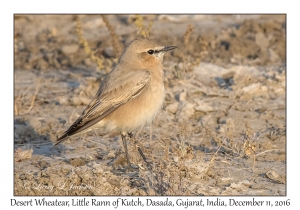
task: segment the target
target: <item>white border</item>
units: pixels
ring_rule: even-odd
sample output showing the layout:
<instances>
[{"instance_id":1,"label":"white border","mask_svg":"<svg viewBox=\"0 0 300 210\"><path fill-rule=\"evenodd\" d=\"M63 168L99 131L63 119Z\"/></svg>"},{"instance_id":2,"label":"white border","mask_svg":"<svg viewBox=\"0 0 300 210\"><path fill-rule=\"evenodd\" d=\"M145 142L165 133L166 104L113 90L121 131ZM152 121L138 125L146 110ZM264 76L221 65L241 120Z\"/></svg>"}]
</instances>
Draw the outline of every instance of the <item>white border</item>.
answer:
<instances>
[{"instance_id":1,"label":"white border","mask_svg":"<svg viewBox=\"0 0 300 210\"><path fill-rule=\"evenodd\" d=\"M296 9L297 5L292 3L296 1L285 2L272 0L262 1L255 0L243 2L244 1L188 1L190 0L168 2L159 0L143 1L86 1L59 1L55 0L49 1L35 1L31 0L19 1L1 1L0 5L1 15L1 34L0 39L1 45L1 75L5 75L1 79L0 85L1 95L5 97L1 99L1 108L3 115L0 121L1 125L0 127L2 132L0 152L1 173L0 186L1 192L0 206L11 208L9 200L13 198L13 93L13 14L16 13L214 13L247 13L251 14L256 13L287 13L287 103L287 179L287 197L254 197L258 200L269 200L273 201L290 199L291 203L291 207L300 207L299 193L300 185L297 179L300 173L298 157L299 149L299 114L300 106L298 98L300 89L299 75L300 69L299 60L299 13ZM46 199L53 200L57 199L62 200L71 200L73 197L46 197ZM97 197L97 199L102 199L114 201L118 197ZM37 197L15 197L15 199L26 200ZM246 200L251 199L251 197L235 197L235 199ZM233 197L219 197L223 200L228 200ZM36 209L39 207L30 207L30 209ZM171 200L176 200L176 197L172 197ZM209 197L201 197L206 200ZM154 199L160 199L158 196Z\"/></svg>"}]
</instances>

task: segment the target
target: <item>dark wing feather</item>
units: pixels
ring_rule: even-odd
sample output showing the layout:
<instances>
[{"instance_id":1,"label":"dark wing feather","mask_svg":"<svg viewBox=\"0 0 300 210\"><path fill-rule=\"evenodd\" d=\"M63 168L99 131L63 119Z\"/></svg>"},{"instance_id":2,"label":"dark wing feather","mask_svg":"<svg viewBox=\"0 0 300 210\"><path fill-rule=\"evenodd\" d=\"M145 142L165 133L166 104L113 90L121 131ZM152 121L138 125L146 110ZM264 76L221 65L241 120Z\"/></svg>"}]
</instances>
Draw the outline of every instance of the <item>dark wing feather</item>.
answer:
<instances>
[{"instance_id":1,"label":"dark wing feather","mask_svg":"<svg viewBox=\"0 0 300 210\"><path fill-rule=\"evenodd\" d=\"M90 127L98 122L114 111L123 104L134 98L140 94L143 90L146 85L150 82L151 78L150 73L146 70L140 70L124 74L121 77L113 72L103 81L95 97L85 109L80 117L72 124L68 130L63 133L61 137L59 137L55 143L55 145L63 141L68 137L78 133Z\"/></svg>"}]
</instances>

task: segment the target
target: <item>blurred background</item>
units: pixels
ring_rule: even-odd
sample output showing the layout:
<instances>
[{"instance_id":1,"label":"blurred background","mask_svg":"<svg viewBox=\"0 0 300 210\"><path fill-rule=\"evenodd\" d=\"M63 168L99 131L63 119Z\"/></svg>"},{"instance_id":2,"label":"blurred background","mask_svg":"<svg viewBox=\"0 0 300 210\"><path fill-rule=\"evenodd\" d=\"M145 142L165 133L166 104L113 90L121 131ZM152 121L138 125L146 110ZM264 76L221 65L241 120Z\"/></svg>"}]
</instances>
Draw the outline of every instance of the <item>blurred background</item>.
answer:
<instances>
[{"instance_id":1,"label":"blurred background","mask_svg":"<svg viewBox=\"0 0 300 210\"><path fill-rule=\"evenodd\" d=\"M138 36L150 36L163 45L177 45L179 50L175 51L172 60L179 62L188 58L195 61L201 57L201 61L215 63L219 65L232 64L263 65L286 62L286 19L285 15L235 15L103 15L19 15L15 15L14 39L15 55L15 69L31 70L35 69L39 70L77 68L96 68L97 66L85 48L84 41L88 43L90 49L101 61L104 66L109 72L112 58L118 58L125 45Z\"/></svg>"}]
</instances>

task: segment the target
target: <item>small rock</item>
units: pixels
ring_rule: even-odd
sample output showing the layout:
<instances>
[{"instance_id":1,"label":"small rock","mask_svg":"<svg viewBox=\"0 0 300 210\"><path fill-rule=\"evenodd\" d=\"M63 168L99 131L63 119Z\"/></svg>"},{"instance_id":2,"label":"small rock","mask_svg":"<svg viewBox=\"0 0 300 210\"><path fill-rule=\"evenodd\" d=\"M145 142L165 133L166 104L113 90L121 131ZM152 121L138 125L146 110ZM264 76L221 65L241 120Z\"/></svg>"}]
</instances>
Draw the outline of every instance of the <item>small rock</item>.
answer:
<instances>
[{"instance_id":1,"label":"small rock","mask_svg":"<svg viewBox=\"0 0 300 210\"><path fill-rule=\"evenodd\" d=\"M182 107L180 113L180 117L184 119L187 118L189 118L193 116L195 111L194 106L196 105L186 102L182 105Z\"/></svg>"},{"instance_id":2,"label":"small rock","mask_svg":"<svg viewBox=\"0 0 300 210\"><path fill-rule=\"evenodd\" d=\"M268 87L264 85L262 85L260 91L263 92L267 92L268 91Z\"/></svg>"},{"instance_id":3,"label":"small rock","mask_svg":"<svg viewBox=\"0 0 300 210\"><path fill-rule=\"evenodd\" d=\"M191 185L187 187L190 192L193 192L194 190L197 186L196 184L191 184Z\"/></svg>"},{"instance_id":4,"label":"small rock","mask_svg":"<svg viewBox=\"0 0 300 210\"><path fill-rule=\"evenodd\" d=\"M98 28L104 26L105 26L105 24L102 18L94 18L92 19L88 19L87 21L83 21L83 24L82 25L84 29L93 29Z\"/></svg>"},{"instance_id":5,"label":"small rock","mask_svg":"<svg viewBox=\"0 0 300 210\"><path fill-rule=\"evenodd\" d=\"M127 193L127 195L135 195L137 190L136 188L131 188L133 189L129 189Z\"/></svg>"},{"instance_id":6,"label":"small rock","mask_svg":"<svg viewBox=\"0 0 300 210\"><path fill-rule=\"evenodd\" d=\"M35 67L35 69L42 70L43 70L47 69L49 65L48 66L48 62L43 59L39 59L36 64Z\"/></svg>"},{"instance_id":7,"label":"small rock","mask_svg":"<svg viewBox=\"0 0 300 210\"><path fill-rule=\"evenodd\" d=\"M28 60L29 63L31 63L43 58L43 54L42 53L39 53L35 54L30 54Z\"/></svg>"},{"instance_id":8,"label":"small rock","mask_svg":"<svg viewBox=\"0 0 300 210\"><path fill-rule=\"evenodd\" d=\"M44 169L50 166L51 165L47 162L43 160L38 162L38 166L40 169Z\"/></svg>"},{"instance_id":9,"label":"small rock","mask_svg":"<svg viewBox=\"0 0 300 210\"><path fill-rule=\"evenodd\" d=\"M268 51L270 58L270 59L272 62L276 62L281 61L280 57L275 53L275 51L269 48L267 51Z\"/></svg>"},{"instance_id":10,"label":"small rock","mask_svg":"<svg viewBox=\"0 0 300 210\"><path fill-rule=\"evenodd\" d=\"M112 46L105 48L103 52L103 53L106 58L110 58L115 57L115 54Z\"/></svg>"},{"instance_id":11,"label":"small rock","mask_svg":"<svg viewBox=\"0 0 300 210\"><path fill-rule=\"evenodd\" d=\"M58 100L59 104L62 105L69 105L69 101L67 97L59 97Z\"/></svg>"},{"instance_id":12,"label":"small rock","mask_svg":"<svg viewBox=\"0 0 300 210\"><path fill-rule=\"evenodd\" d=\"M181 22L187 20L200 20L206 18L206 16L204 15L182 15L178 16L170 15L159 15L158 18L160 20L167 20L171 22Z\"/></svg>"},{"instance_id":13,"label":"small rock","mask_svg":"<svg viewBox=\"0 0 300 210\"><path fill-rule=\"evenodd\" d=\"M250 186L250 182L247 180L243 180L237 183L231 183L230 187L234 189L239 189L245 186Z\"/></svg>"},{"instance_id":14,"label":"small rock","mask_svg":"<svg viewBox=\"0 0 300 210\"><path fill-rule=\"evenodd\" d=\"M104 172L104 170L103 170L101 165L99 164L95 164L97 165L93 165L93 173L98 174L103 174Z\"/></svg>"},{"instance_id":15,"label":"small rock","mask_svg":"<svg viewBox=\"0 0 300 210\"><path fill-rule=\"evenodd\" d=\"M202 116L200 121L203 126L214 125L217 121L216 117L210 114L208 115L204 115L203 118Z\"/></svg>"},{"instance_id":16,"label":"small rock","mask_svg":"<svg viewBox=\"0 0 300 210\"><path fill-rule=\"evenodd\" d=\"M61 170L65 175L69 173L72 169L73 168L69 165L66 164L62 165Z\"/></svg>"},{"instance_id":17,"label":"small rock","mask_svg":"<svg viewBox=\"0 0 300 210\"><path fill-rule=\"evenodd\" d=\"M255 35L255 41L257 45L261 47L261 49L266 49L269 44L269 40L267 38L263 33L259 32Z\"/></svg>"},{"instance_id":18,"label":"small rock","mask_svg":"<svg viewBox=\"0 0 300 210\"><path fill-rule=\"evenodd\" d=\"M125 174L131 178L138 177L138 174L140 173L136 172L127 172L129 173Z\"/></svg>"},{"instance_id":19,"label":"small rock","mask_svg":"<svg viewBox=\"0 0 300 210\"><path fill-rule=\"evenodd\" d=\"M174 102L176 103L169 104L166 108L167 111L173 114L175 114L177 112L179 105L179 103L178 102Z\"/></svg>"},{"instance_id":20,"label":"small rock","mask_svg":"<svg viewBox=\"0 0 300 210\"><path fill-rule=\"evenodd\" d=\"M282 176L278 175L275 171L268 171L267 173L266 171L266 176L270 179L278 183L283 184L285 183L285 181Z\"/></svg>"},{"instance_id":21,"label":"small rock","mask_svg":"<svg viewBox=\"0 0 300 210\"><path fill-rule=\"evenodd\" d=\"M115 158L115 153L112 149L111 152L110 150L107 156L107 158L112 159L110 158Z\"/></svg>"},{"instance_id":22,"label":"small rock","mask_svg":"<svg viewBox=\"0 0 300 210\"><path fill-rule=\"evenodd\" d=\"M245 92L248 93L253 93L257 91L260 87L260 84L259 83L255 83L253 84L252 84L241 89Z\"/></svg>"},{"instance_id":23,"label":"small rock","mask_svg":"<svg viewBox=\"0 0 300 210\"><path fill-rule=\"evenodd\" d=\"M223 182L232 182L233 178L227 177L223 177L219 179Z\"/></svg>"},{"instance_id":24,"label":"small rock","mask_svg":"<svg viewBox=\"0 0 300 210\"><path fill-rule=\"evenodd\" d=\"M64 179L57 175L53 175L55 176L51 176L50 182L52 182L53 186L60 187L62 187L66 181Z\"/></svg>"},{"instance_id":25,"label":"small rock","mask_svg":"<svg viewBox=\"0 0 300 210\"><path fill-rule=\"evenodd\" d=\"M187 93L184 91L180 93L178 99L179 97L179 101L185 101L186 99Z\"/></svg>"},{"instance_id":26,"label":"small rock","mask_svg":"<svg viewBox=\"0 0 300 210\"><path fill-rule=\"evenodd\" d=\"M277 94L285 94L286 93L285 89L281 88L278 88L273 91Z\"/></svg>"},{"instance_id":27,"label":"small rock","mask_svg":"<svg viewBox=\"0 0 300 210\"><path fill-rule=\"evenodd\" d=\"M85 165L85 161L83 159L79 158L73 158L69 161L70 165L75 166L81 166Z\"/></svg>"},{"instance_id":28,"label":"small rock","mask_svg":"<svg viewBox=\"0 0 300 210\"><path fill-rule=\"evenodd\" d=\"M29 118L28 123L29 121L28 125L29 124L28 126L30 126L36 129L37 127L38 129L41 125L41 121L37 118Z\"/></svg>"},{"instance_id":29,"label":"small rock","mask_svg":"<svg viewBox=\"0 0 300 210\"><path fill-rule=\"evenodd\" d=\"M31 147L27 145L20 147L16 149L15 148L14 156L14 160L17 162L19 162L26 159L31 159L33 151L32 147Z\"/></svg>"},{"instance_id":30,"label":"small rock","mask_svg":"<svg viewBox=\"0 0 300 210\"><path fill-rule=\"evenodd\" d=\"M90 103L91 99L84 96L78 96L73 97L73 104L76 105L88 105Z\"/></svg>"},{"instance_id":31,"label":"small rock","mask_svg":"<svg viewBox=\"0 0 300 210\"><path fill-rule=\"evenodd\" d=\"M25 125L23 125L15 124L14 127L15 125L14 133L15 131L15 135L21 135L25 133L27 129Z\"/></svg>"},{"instance_id":32,"label":"small rock","mask_svg":"<svg viewBox=\"0 0 300 210\"><path fill-rule=\"evenodd\" d=\"M84 61L85 65L88 65L89 66L93 64L92 60L90 58L86 58Z\"/></svg>"},{"instance_id":33,"label":"small rock","mask_svg":"<svg viewBox=\"0 0 300 210\"><path fill-rule=\"evenodd\" d=\"M121 185L120 180L112 178L108 179L107 181L111 186L115 187L120 188Z\"/></svg>"},{"instance_id":34,"label":"small rock","mask_svg":"<svg viewBox=\"0 0 300 210\"><path fill-rule=\"evenodd\" d=\"M96 143L91 142L87 142L89 143L86 143L87 148L95 148L96 147Z\"/></svg>"},{"instance_id":35,"label":"small rock","mask_svg":"<svg viewBox=\"0 0 300 210\"><path fill-rule=\"evenodd\" d=\"M71 45L66 45L62 46L61 51L62 49L62 51L65 55L72 54L77 52L79 48L78 44L69 44Z\"/></svg>"},{"instance_id":36,"label":"small rock","mask_svg":"<svg viewBox=\"0 0 300 210\"><path fill-rule=\"evenodd\" d=\"M19 124L15 124L14 127L15 138L14 141L16 143L22 143L30 139L31 140L38 138L37 134L35 132L32 128L33 127L25 125Z\"/></svg>"},{"instance_id":37,"label":"small rock","mask_svg":"<svg viewBox=\"0 0 300 210\"><path fill-rule=\"evenodd\" d=\"M199 105L195 107L195 110L198 111L205 112L205 113L213 111L215 111L215 108L208 104L203 101L202 102L202 103L198 101L197 104Z\"/></svg>"}]
</instances>

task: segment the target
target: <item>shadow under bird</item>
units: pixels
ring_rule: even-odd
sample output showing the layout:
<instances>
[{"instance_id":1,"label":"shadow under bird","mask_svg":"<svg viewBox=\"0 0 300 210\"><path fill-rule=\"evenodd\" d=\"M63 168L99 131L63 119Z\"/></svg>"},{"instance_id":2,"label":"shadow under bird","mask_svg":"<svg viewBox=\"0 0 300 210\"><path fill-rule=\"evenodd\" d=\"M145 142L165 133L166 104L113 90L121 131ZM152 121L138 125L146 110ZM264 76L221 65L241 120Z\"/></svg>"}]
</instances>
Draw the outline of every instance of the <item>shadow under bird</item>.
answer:
<instances>
[{"instance_id":1,"label":"shadow under bird","mask_svg":"<svg viewBox=\"0 0 300 210\"><path fill-rule=\"evenodd\" d=\"M93 99L84 110L80 117L61 135L54 144L58 144L65 140L69 137L77 134L81 134L96 129L101 129L107 132L119 132L121 135L128 164L132 168L127 147L126 137L132 138L133 134L141 130L147 124L151 123L162 106L165 96L164 81L164 75L162 63L165 52L173 50L176 46L162 46L158 44L153 40L148 38L137 38L130 43L121 55L118 63L106 77L103 81L98 91Z\"/></svg>"}]
</instances>

